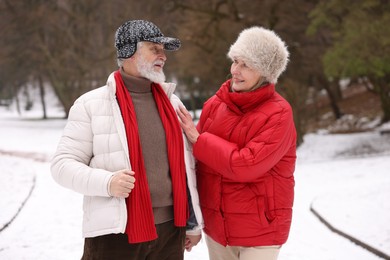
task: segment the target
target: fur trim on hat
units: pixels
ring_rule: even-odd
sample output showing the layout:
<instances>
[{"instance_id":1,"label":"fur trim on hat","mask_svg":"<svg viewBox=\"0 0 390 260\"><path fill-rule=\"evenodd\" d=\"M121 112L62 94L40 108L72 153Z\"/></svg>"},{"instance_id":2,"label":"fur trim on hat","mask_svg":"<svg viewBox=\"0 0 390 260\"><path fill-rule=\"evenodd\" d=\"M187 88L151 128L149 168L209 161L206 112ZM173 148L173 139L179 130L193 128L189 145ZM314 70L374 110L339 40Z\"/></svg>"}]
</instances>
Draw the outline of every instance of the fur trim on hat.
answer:
<instances>
[{"instance_id":1,"label":"fur trim on hat","mask_svg":"<svg viewBox=\"0 0 390 260\"><path fill-rule=\"evenodd\" d=\"M241 59L250 67L259 71L264 78L271 83L276 83L280 75L286 68L288 61L289 53L285 44L277 34L270 30L260 27L255 26L242 31L234 44L232 44L228 53L228 57L233 60L237 59Z\"/></svg>"}]
</instances>

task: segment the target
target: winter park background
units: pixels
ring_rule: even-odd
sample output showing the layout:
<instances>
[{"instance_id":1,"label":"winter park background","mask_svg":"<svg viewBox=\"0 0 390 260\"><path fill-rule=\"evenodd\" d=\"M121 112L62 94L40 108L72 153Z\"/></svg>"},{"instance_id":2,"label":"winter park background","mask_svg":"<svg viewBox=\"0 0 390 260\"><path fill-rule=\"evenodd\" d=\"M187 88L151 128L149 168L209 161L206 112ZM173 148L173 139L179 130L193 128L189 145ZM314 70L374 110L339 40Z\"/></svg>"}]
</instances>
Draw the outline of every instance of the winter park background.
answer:
<instances>
[{"instance_id":1,"label":"winter park background","mask_svg":"<svg viewBox=\"0 0 390 260\"><path fill-rule=\"evenodd\" d=\"M283 246L279 259L284 260L362 260L389 259L390 253L390 135L380 134L380 130L390 129L390 125L386 124L367 132L347 134L328 134L326 130L304 135L304 143L298 148L298 157L295 174L296 182L296 192L292 228L288 242ZM80 259L83 248L83 240L81 236L82 202L82 195L61 187L52 180L49 169L49 161L54 152L66 121L62 119L39 120L41 113L39 102L35 102L30 111L23 111L20 116L12 104L8 109L0 106L0 259L40 259L44 260L61 259ZM185 259L208 259L206 244L203 239L191 252L186 252ZM55 98L47 96L48 117L55 118L63 116L62 112L58 110ZM354 239L359 245L350 241Z\"/></svg>"}]
</instances>

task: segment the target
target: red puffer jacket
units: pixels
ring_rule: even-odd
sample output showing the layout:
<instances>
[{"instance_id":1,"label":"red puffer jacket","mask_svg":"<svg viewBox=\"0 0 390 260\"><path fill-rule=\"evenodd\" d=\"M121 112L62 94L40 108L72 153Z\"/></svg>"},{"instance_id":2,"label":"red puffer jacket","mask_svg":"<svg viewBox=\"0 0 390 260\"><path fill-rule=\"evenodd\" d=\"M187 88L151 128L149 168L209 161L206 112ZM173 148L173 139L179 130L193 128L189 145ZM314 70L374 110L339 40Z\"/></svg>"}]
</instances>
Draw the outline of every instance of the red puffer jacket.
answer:
<instances>
[{"instance_id":1,"label":"red puffer jacket","mask_svg":"<svg viewBox=\"0 0 390 260\"><path fill-rule=\"evenodd\" d=\"M216 94L205 103L199 122L197 126L200 135L193 147L193 152L197 162L197 179L200 202L205 224L204 232L223 246L252 246L281 245L285 243L288 237L292 218L292 210L294 195L294 173L296 157L296 134L291 107L286 100L276 93L273 83L251 92L241 93L229 92L230 79L221 86Z\"/></svg>"}]
</instances>

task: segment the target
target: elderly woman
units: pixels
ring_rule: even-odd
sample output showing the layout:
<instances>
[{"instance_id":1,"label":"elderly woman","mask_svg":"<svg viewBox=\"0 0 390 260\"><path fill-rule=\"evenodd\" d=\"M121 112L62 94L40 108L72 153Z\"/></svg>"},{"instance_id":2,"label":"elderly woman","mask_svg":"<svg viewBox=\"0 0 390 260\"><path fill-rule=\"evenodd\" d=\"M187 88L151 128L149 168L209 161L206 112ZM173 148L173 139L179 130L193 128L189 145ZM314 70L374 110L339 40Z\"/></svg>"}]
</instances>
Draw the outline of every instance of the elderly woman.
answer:
<instances>
[{"instance_id":1,"label":"elderly woman","mask_svg":"<svg viewBox=\"0 0 390 260\"><path fill-rule=\"evenodd\" d=\"M285 70L289 55L286 45L273 31L260 27L252 27L241 32L237 40L230 48L228 55L232 61L231 70L232 78L223 83L219 90L205 103L197 128L193 123L190 115L184 107L177 111L181 121L181 125L188 138L193 145L193 153L197 161L197 181L201 207L204 218L206 238L210 259L263 259L277 259L281 247L287 240L291 224L294 193L294 173L296 157L296 134L291 107L287 101L275 91L275 85L281 73Z\"/></svg>"}]
</instances>

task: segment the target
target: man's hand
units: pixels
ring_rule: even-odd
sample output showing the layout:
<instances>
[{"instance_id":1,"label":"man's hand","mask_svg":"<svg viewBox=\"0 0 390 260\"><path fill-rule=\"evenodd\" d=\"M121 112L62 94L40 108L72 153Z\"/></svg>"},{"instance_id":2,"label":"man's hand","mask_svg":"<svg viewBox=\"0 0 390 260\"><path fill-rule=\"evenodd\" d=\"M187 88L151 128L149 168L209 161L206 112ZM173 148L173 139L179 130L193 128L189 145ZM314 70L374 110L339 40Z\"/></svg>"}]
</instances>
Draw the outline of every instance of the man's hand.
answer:
<instances>
[{"instance_id":1,"label":"man's hand","mask_svg":"<svg viewBox=\"0 0 390 260\"><path fill-rule=\"evenodd\" d=\"M189 112L182 106L181 105L177 111L176 111L180 119L180 124L186 135L188 139L192 144L196 142L199 136L199 133L196 128L192 120L192 118Z\"/></svg>"},{"instance_id":2,"label":"man's hand","mask_svg":"<svg viewBox=\"0 0 390 260\"><path fill-rule=\"evenodd\" d=\"M127 198L134 187L135 180L134 176L134 172L128 169L124 169L114 173L109 183L109 189L108 189L111 196L116 197L123 198Z\"/></svg>"},{"instance_id":3,"label":"man's hand","mask_svg":"<svg viewBox=\"0 0 390 260\"><path fill-rule=\"evenodd\" d=\"M192 249L192 247L197 245L201 239L201 234L197 235L188 235L187 233L185 241L185 248L189 253Z\"/></svg>"}]
</instances>

